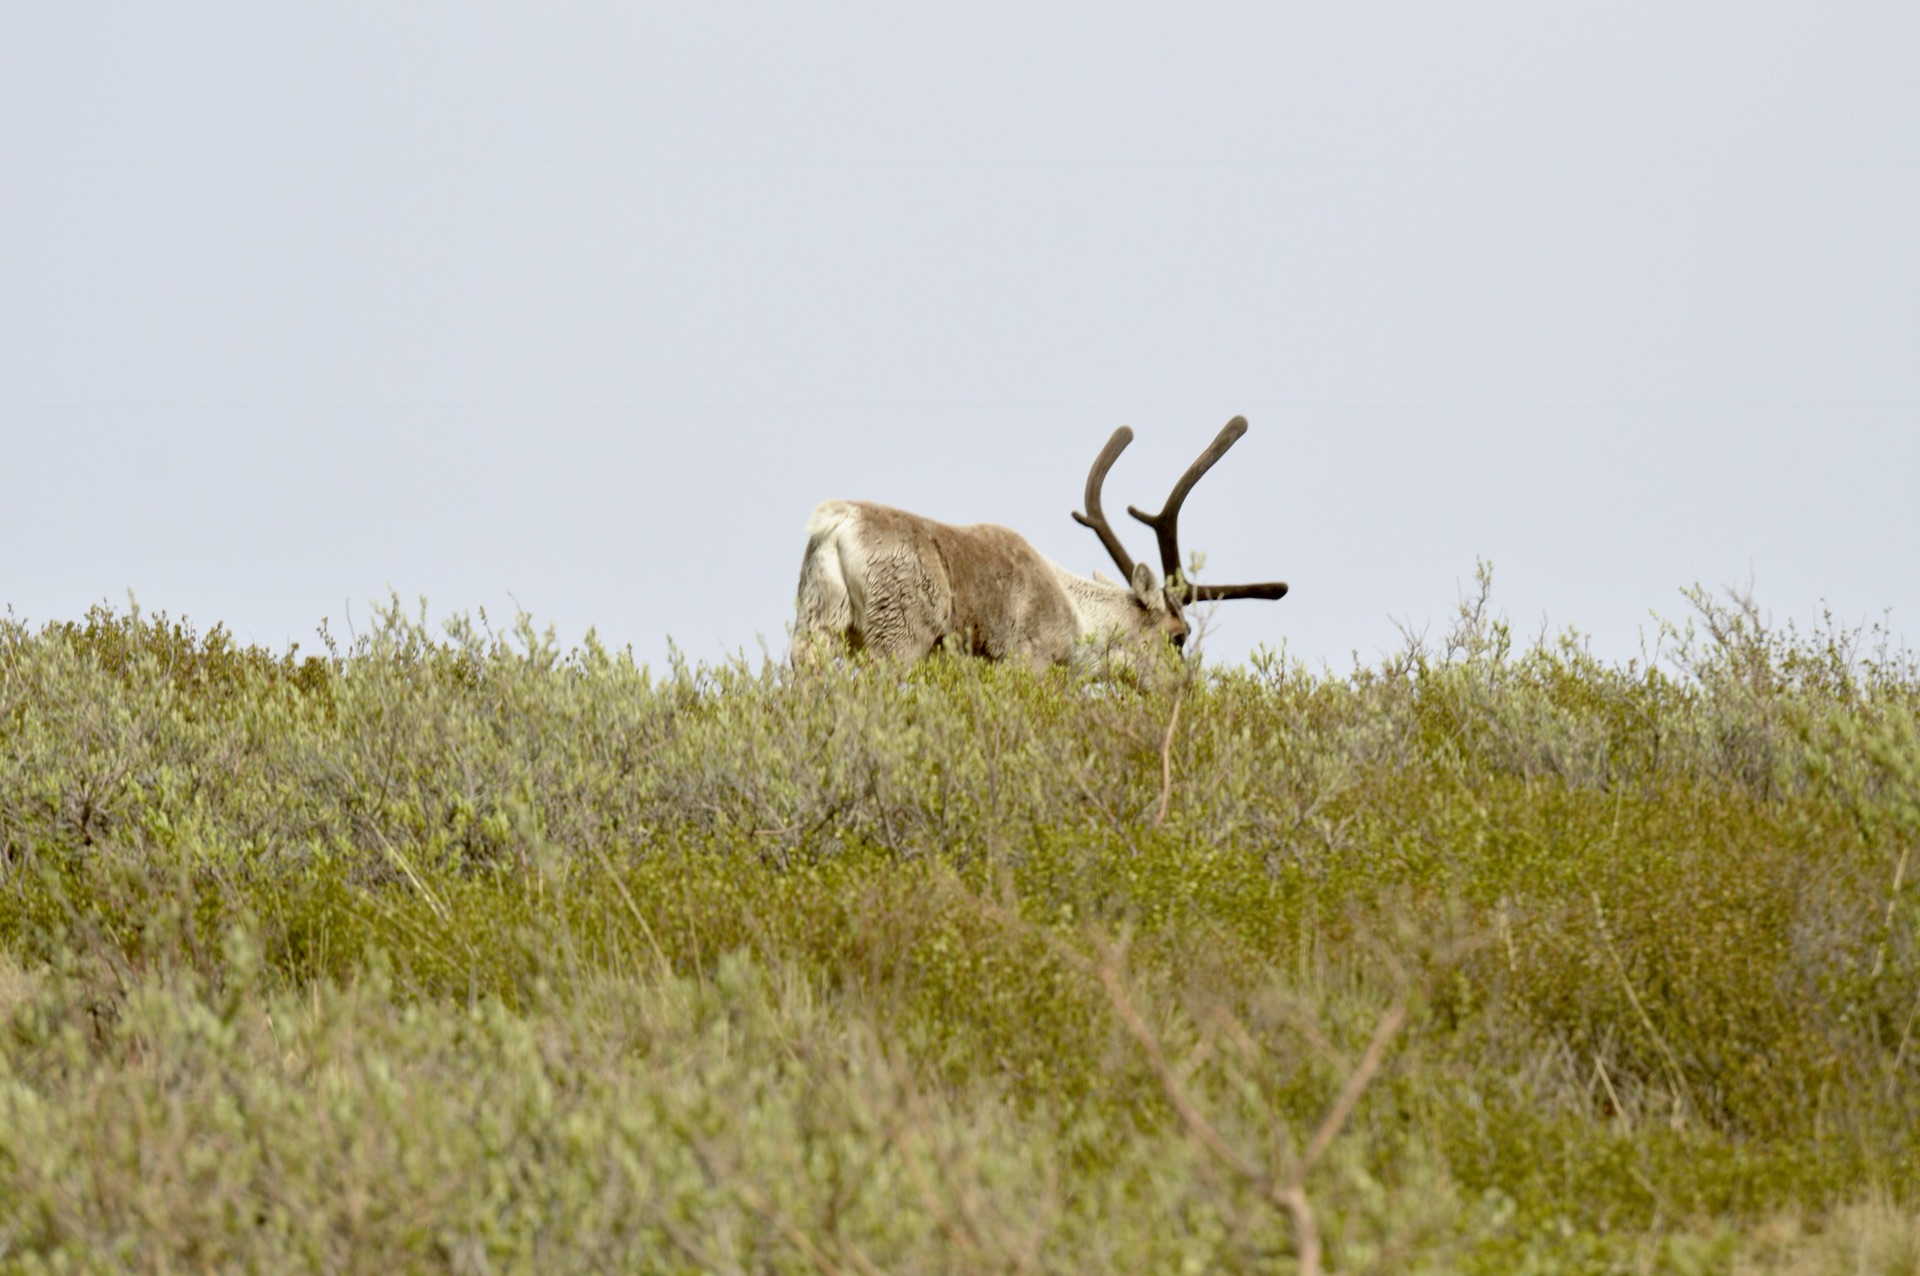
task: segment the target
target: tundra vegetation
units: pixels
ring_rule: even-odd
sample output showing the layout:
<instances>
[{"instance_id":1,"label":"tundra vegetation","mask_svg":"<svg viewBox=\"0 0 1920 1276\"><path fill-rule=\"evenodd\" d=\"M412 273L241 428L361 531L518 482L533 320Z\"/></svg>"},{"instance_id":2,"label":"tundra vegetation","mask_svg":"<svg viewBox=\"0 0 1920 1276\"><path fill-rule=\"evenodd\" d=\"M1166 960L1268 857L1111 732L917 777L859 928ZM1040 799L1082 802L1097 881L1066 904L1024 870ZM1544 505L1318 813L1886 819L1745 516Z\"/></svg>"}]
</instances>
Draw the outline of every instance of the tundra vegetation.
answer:
<instances>
[{"instance_id":1,"label":"tundra vegetation","mask_svg":"<svg viewBox=\"0 0 1920 1276\"><path fill-rule=\"evenodd\" d=\"M1448 633L1339 672L1263 652L1242 668L1175 656L1112 676L939 657L907 668L848 660L797 673L772 661L649 670L591 640L569 653L525 621L495 633L481 616L435 629L396 603L352 641L279 654L129 609L43 626L0 622L0 1271L1271 1272L1913 1272L1920 1269L1920 669L1869 629L1771 627L1747 600L1700 594L1640 662L1602 663L1571 634L1517 642L1482 585Z\"/></svg>"}]
</instances>

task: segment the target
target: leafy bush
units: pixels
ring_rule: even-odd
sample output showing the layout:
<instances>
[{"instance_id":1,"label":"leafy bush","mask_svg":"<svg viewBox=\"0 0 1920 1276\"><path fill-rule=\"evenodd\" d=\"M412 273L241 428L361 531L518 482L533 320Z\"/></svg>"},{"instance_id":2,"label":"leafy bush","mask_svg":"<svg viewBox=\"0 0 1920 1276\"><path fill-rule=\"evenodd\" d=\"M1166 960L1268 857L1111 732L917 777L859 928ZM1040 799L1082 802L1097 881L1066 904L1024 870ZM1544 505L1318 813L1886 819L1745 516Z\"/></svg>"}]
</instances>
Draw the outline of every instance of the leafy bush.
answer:
<instances>
[{"instance_id":1,"label":"leafy bush","mask_svg":"<svg viewBox=\"0 0 1920 1276\"><path fill-rule=\"evenodd\" d=\"M565 654L523 618L506 634L463 618L437 635L395 603L349 645L278 656L166 618L97 609L80 622L0 632L0 1265L4 1268L439 1266L453 1270L1374 1270L1383 1271L1840 1270L1839 1232L1912 1271L1920 1135L1920 670L1873 631L1769 629L1749 601L1701 595L1647 663L1603 664L1571 636L1522 647L1488 607L1484 582L1445 638L1341 675L1268 654L1231 670L1177 661L1106 677L938 659L914 668L642 667L593 641Z\"/></svg>"}]
</instances>

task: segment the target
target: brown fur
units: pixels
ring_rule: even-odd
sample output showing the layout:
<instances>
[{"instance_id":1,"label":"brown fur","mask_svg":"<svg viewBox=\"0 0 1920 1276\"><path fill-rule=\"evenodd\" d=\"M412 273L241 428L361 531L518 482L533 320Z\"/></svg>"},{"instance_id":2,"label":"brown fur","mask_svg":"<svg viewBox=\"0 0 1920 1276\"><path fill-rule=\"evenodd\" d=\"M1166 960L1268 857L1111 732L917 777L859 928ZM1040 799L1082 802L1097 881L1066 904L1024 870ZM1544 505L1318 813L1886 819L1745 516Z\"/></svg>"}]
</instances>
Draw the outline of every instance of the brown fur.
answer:
<instances>
[{"instance_id":1,"label":"brown fur","mask_svg":"<svg viewBox=\"0 0 1920 1276\"><path fill-rule=\"evenodd\" d=\"M1184 636L1187 627L1146 572L1151 591L1146 601L1123 586L1073 576L1045 558L1015 531L992 524L957 526L870 502L827 503L815 517L830 523L812 536L802 568L797 627L801 636L837 635L853 649L910 661L921 659L937 646L990 659L1039 664L1068 662L1092 617L1104 627L1132 635L1156 629ZM845 601L835 592L842 581Z\"/></svg>"},{"instance_id":2,"label":"brown fur","mask_svg":"<svg viewBox=\"0 0 1920 1276\"><path fill-rule=\"evenodd\" d=\"M1134 437L1130 427L1117 428L1090 469L1085 492L1086 511L1072 517L1094 531L1128 582L1076 576L1048 560L1015 532L995 525L954 526L879 504L824 501L813 514L798 588L795 657L804 660L828 640L890 658L919 660L939 645L985 658L1037 664L1069 662L1087 638L1127 646L1162 638L1181 646L1191 631L1181 609L1184 599L1281 598L1289 591L1284 582L1221 586L1180 583L1178 516L1191 487L1248 431L1245 417L1235 416L1175 484L1159 514L1129 511L1154 529L1168 586L1164 588L1149 565L1134 561L1105 518L1100 495L1107 472Z\"/></svg>"}]
</instances>

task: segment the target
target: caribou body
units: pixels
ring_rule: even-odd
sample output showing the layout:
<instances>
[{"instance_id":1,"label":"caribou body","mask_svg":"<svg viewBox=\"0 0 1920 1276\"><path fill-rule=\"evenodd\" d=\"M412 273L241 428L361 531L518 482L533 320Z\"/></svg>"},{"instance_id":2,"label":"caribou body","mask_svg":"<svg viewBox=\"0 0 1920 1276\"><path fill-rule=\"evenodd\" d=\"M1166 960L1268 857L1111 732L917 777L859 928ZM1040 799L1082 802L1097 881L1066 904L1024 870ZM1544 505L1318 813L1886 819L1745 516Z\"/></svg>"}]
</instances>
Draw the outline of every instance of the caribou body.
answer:
<instances>
[{"instance_id":1,"label":"caribou body","mask_svg":"<svg viewBox=\"0 0 1920 1276\"><path fill-rule=\"evenodd\" d=\"M1189 601L1283 597L1289 586L1280 582L1246 585L1187 584L1182 578L1176 519L1189 489L1248 429L1244 418L1234 417L1176 484L1160 514L1128 511L1156 531L1165 580L1129 555L1103 514L1101 492L1107 472L1134 437L1130 428L1118 428L1094 462L1085 489L1086 510L1072 517L1095 532L1121 572L1123 584L1097 573L1084 578L1054 563L1011 529L989 524L957 526L869 502L830 500L818 505L810 521L797 598L796 655L805 659L829 644L908 661L919 660L941 645L968 654L1035 665L1069 662L1087 639L1134 642L1157 637L1182 645L1191 631L1182 607Z\"/></svg>"}]
</instances>

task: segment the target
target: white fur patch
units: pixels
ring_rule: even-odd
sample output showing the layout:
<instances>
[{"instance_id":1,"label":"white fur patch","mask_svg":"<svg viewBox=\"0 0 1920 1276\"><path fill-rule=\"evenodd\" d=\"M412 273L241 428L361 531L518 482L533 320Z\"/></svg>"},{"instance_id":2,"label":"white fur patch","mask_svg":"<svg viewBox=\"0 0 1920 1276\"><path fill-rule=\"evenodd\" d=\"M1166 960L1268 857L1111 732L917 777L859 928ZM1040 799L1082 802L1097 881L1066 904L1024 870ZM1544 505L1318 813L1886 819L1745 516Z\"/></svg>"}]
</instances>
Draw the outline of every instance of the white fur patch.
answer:
<instances>
[{"instance_id":1,"label":"white fur patch","mask_svg":"<svg viewBox=\"0 0 1920 1276\"><path fill-rule=\"evenodd\" d=\"M855 505L850 501L830 499L822 502L815 508L806 525L806 530L810 538L822 537L830 534L857 511Z\"/></svg>"},{"instance_id":2,"label":"white fur patch","mask_svg":"<svg viewBox=\"0 0 1920 1276\"><path fill-rule=\"evenodd\" d=\"M818 505L807 523L809 542L802 568L797 604L797 628L800 633L823 633L844 635L853 620L853 603L848 577L850 571L858 572L862 564L854 530L857 506L844 500L827 500Z\"/></svg>"}]
</instances>

